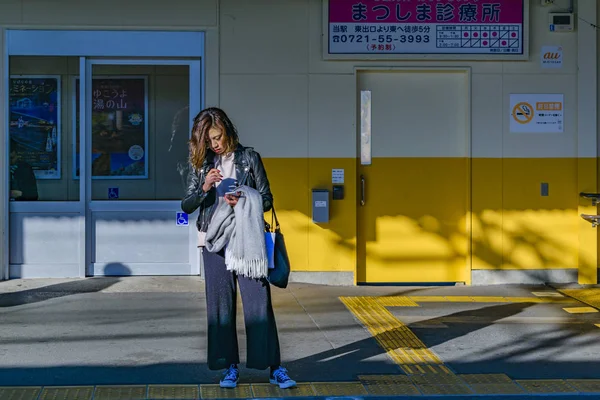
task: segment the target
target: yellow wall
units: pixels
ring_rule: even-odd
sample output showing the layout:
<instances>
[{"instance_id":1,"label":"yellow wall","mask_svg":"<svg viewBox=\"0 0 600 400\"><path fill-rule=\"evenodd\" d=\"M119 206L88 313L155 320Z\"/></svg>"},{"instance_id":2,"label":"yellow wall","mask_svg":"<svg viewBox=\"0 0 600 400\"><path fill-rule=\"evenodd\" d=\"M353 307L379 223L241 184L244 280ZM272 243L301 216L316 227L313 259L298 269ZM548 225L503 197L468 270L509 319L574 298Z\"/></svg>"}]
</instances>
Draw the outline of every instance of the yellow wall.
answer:
<instances>
[{"instance_id":1,"label":"yellow wall","mask_svg":"<svg viewBox=\"0 0 600 400\"><path fill-rule=\"evenodd\" d=\"M473 269L576 269L579 262L596 263L593 258L579 260L579 228L577 178L578 174L577 159L569 158L539 158L535 159L473 159L473 192L472 196L473 212ZM549 183L549 196L545 197L541 196L541 182Z\"/></svg>"},{"instance_id":2,"label":"yellow wall","mask_svg":"<svg viewBox=\"0 0 600 400\"><path fill-rule=\"evenodd\" d=\"M355 271L356 260L356 159L288 158L268 158L264 160L272 188L278 217L282 227L290 257L292 266L295 271ZM320 225L312 223L311 204L311 188L331 188L331 169L345 169L345 200L330 201L331 213L329 223Z\"/></svg>"}]
</instances>

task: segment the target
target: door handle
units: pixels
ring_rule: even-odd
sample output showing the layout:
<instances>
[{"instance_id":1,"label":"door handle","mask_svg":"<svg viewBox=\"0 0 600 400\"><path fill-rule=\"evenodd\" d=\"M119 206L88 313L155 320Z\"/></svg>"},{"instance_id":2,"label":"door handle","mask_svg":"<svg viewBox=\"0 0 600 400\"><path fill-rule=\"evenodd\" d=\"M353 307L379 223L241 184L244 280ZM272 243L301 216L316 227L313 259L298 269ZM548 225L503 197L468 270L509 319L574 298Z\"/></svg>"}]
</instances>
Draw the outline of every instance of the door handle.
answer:
<instances>
[{"instance_id":1,"label":"door handle","mask_svg":"<svg viewBox=\"0 0 600 400\"><path fill-rule=\"evenodd\" d=\"M361 176L361 199L360 203L362 207L363 206L365 205L365 178L362 174Z\"/></svg>"}]
</instances>

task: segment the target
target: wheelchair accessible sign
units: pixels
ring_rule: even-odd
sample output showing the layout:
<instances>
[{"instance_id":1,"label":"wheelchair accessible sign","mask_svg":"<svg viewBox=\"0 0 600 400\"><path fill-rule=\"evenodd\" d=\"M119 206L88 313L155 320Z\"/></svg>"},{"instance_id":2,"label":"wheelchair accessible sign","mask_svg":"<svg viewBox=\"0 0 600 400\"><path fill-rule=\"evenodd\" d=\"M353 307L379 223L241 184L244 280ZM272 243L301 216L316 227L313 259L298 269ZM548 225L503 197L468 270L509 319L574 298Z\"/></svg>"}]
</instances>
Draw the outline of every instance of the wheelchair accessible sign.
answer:
<instances>
[{"instance_id":1,"label":"wheelchair accessible sign","mask_svg":"<svg viewBox=\"0 0 600 400\"><path fill-rule=\"evenodd\" d=\"M188 214L181 212L177 212L176 215L176 225L179 226L188 226L189 224L189 218Z\"/></svg>"},{"instance_id":2,"label":"wheelchair accessible sign","mask_svg":"<svg viewBox=\"0 0 600 400\"><path fill-rule=\"evenodd\" d=\"M515 133L562 133L564 130L564 98L563 94L510 94L510 132Z\"/></svg>"}]
</instances>

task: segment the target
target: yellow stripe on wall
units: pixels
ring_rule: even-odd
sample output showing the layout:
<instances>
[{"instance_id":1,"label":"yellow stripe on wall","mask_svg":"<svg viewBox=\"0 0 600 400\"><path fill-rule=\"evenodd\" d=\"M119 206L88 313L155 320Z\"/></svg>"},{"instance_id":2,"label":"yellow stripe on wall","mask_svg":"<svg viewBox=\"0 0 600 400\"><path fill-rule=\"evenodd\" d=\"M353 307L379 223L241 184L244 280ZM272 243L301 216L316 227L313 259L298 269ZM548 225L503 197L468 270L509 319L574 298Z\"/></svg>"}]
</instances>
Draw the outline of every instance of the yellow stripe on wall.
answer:
<instances>
[{"instance_id":1,"label":"yellow stripe on wall","mask_svg":"<svg viewBox=\"0 0 600 400\"><path fill-rule=\"evenodd\" d=\"M318 272L327 271L354 271L356 263L356 180L355 158L333 159L313 158L307 159L265 158L264 162L272 188L278 217L282 226L293 270ZM332 169L345 169L345 200L332 201L330 196L330 220L328 224L316 224L312 222L312 189L332 189Z\"/></svg>"},{"instance_id":2,"label":"yellow stripe on wall","mask_svg":"<svg viewBox=\"0 0 600 400\"><path fill-rule=\"evenodd\" d=\"M579 199L578 181L586 174L595 179L595 160L589 160L589 169L581 170L582 161L574 158L530 159L491 159L472 159L472 191L471 195L472 215L472 268L483 270L508 270L575 269L580 267L589 272L596 268L598 241L595 230L586 233L590 226L581 223L580 212L587 202ZM353 158L336 159L314 158L266 158L265 162L294 271L354 271L361 260L357 256L357 160ZM448 211L447 199L460 197L458 193L450 193L454 188L459 191L465 188L464 176L457 173L456 184L439 181L449 177L444 158L399 158L396 163L391 159L386 159L386 169L390 176L386 181L399 197L406 193L422 192L427 188L440 187L440 195L435 203ZM311 221L311 188L332 188L331 173L332 168L343 168L345 172L345 200L330 202L331 210L330 223L317 225ZM378 217L373 226L387 226L386 231L394 231L388 226L392 217L403 219L403 208L417 210L422 199L417 196L407 196L416 204L399 204L394 216ZM407 181L411 187L394 187L397 174L414 174L416 166L422 166L427 165L428 179ZM388 238L378 242L377 248L382 251L395 252L398 244ZM462 226L453 231L463 237L445 238L449 247L469 237ZM439 242L428 244L428 235L422 234L418 247L427 248ZM541 182L549 183L549 197L541 196ZM426 219L435 214L435 205L430 213L420 216ZM462 224L466 216L455 220ZM420 226L416 219L414 226Z\"/></svg>"}]
</instances>

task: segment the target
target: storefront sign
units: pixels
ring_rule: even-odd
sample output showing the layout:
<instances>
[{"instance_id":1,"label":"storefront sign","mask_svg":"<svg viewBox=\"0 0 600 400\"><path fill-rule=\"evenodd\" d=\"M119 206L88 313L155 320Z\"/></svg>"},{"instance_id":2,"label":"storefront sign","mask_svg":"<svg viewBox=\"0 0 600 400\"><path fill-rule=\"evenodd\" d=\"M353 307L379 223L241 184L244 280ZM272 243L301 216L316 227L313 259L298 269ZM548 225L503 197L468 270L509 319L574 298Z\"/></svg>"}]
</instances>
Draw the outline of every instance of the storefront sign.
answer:
<instances>
[{"instance_id":1,"label":"storefront sign","mask_svg":"<svg viewBox=\"0 0 600 400\"><path fill-rule=\"evenodd\" d=\"M562 133L564 130L564 95L560 94L510 94L510 131L514 133Z\"/></svg>"},{"instance_id":2,"label":"storefront sign","mask_svg":"<svg viewBox=\"0 0 600 400\"><path fill-rule=\"evenodd\" d=\"M560 46L543 46L541 50L541 64L542 68L561 68L563 63L563 48Z\"/></svg>"},{"instance_id":3,"label":"storefront sign","mask_svg":"<svg viewBox=\"0 0 600 400\"><path fill-rule=\"evenodd\" d=\"M524 54L524 32L525 10L524 0L328 0L327 21L329 54L452 54L507 55Z\"/></svg>"},{"instance_id":4,"label":"storefront sign","mask_svg":"<svg viewBox=\"0 0 600 400\"><path fill-rule=\"evenodd\" d=\"M60 76L20 76L10 78L9 101L10 137L14 147L10 151L16 151L19 161L29 164L33 169L37 179L61 179L60 156L61 149L60 120L61 111L60 88Z\"/></svg>"},{"instance_id":5,"label":"storefront sign","mask_svg":"<svg viewBox=\"0 0 600 400\"><path fill-rule=\"evenodd\" d=\"M147 120L147 77L98 77L93 79L92 86L92 133L92 178L97 179L119 179L148 178L147 156L148 129ZM76 155L74 168L75 176L79 176L79 80L77 80L75 97L76 111L76 118L74 130L76 134L74 151Z\"/></svg>"}]
</instances>

